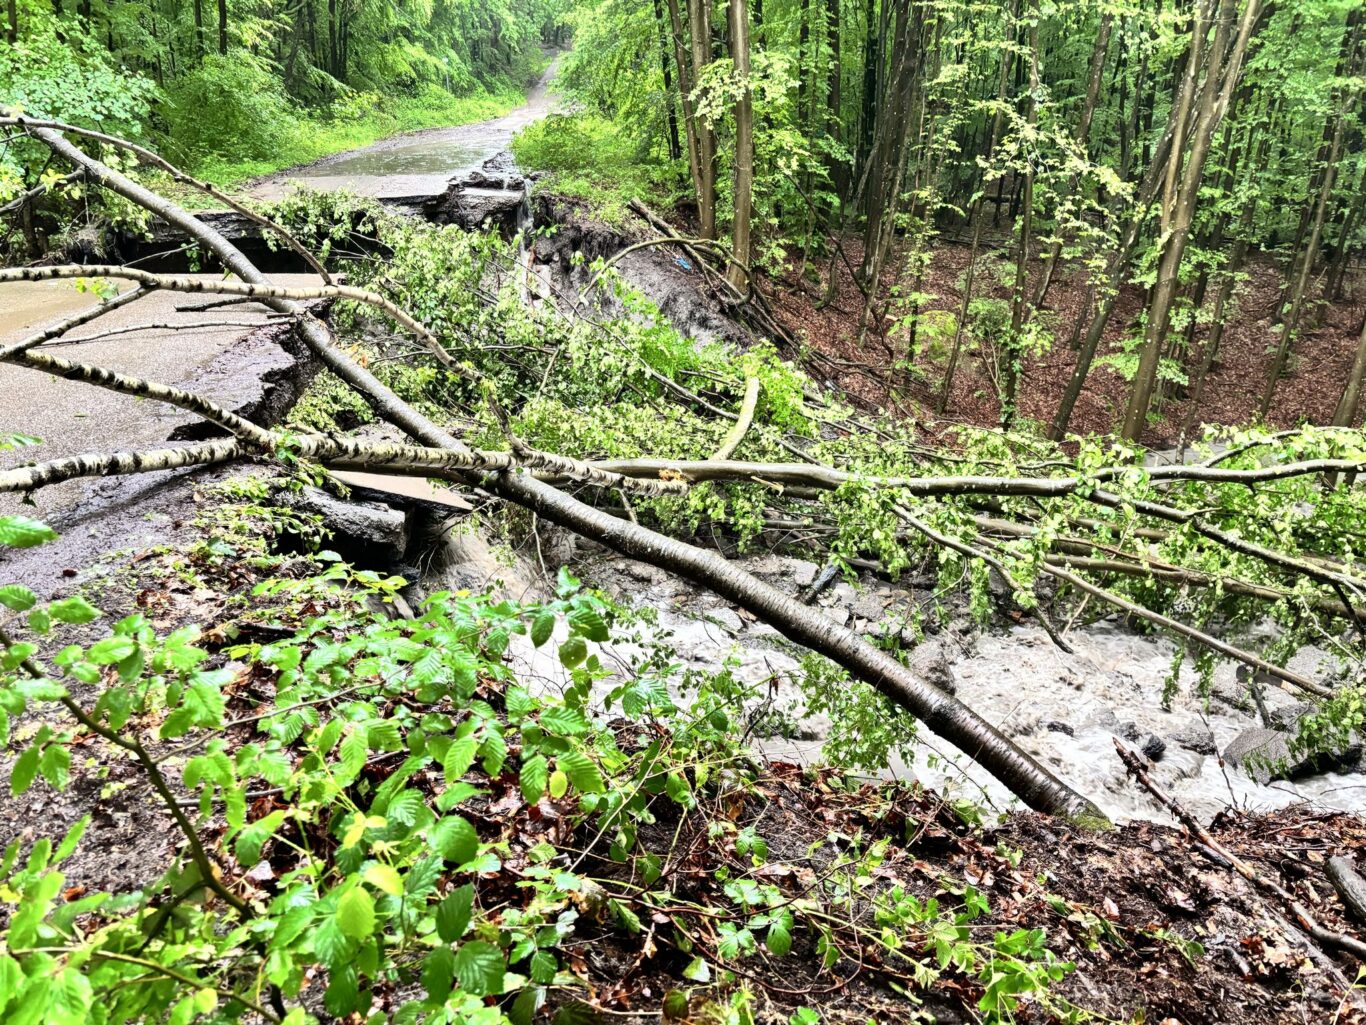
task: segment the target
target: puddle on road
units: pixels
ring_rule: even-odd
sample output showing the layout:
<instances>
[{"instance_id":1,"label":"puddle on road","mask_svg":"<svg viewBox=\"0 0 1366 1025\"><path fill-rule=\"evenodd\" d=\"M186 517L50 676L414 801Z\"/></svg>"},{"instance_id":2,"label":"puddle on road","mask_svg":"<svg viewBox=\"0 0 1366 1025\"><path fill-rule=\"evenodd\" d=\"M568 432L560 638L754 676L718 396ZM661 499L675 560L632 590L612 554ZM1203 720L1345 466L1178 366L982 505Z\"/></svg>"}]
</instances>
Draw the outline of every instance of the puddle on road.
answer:
<instances>
[{"instance_id":1,"label":"puddle on road","mask_svg":"<svg viewBox=\"0 0 1366 1025\"><path fill-rule=\"evenodd\" d=\"M96 304L98 299L93 293L78 291L74 282L69 280L53 280L49 281L8 283L0 286L0 343L15 341L37 328L50 324L70 314L84 310Z\"/></svg>"},{"instance_id":2,"label":"puddle on road","mask_svg":"<svg viewBox=\"0 0 1366 1025\"><path fill-rule=\"evenodd\" d=\"M308 178L432 174L444 174L467 168L497 151L497 147L454 144L437 140L418 140L407 143L379 149L364 150L308 168L305 173Z\"/></svg>"}]
</instances>

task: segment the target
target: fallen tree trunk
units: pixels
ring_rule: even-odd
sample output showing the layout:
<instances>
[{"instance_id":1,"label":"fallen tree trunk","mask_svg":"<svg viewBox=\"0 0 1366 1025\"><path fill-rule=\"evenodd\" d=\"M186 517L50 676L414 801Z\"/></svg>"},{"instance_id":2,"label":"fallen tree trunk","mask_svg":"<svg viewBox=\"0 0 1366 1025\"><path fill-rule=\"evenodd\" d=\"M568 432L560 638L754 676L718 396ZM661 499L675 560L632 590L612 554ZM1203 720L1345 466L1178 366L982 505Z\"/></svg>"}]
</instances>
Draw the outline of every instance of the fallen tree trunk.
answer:
<instances>
[{"instance_id":1,"label":"fallen tree trunk","mask_svg":"<svg viewBox=\"0 0 1366 1025\"><path fill-rule=\"evenodd\" d=\"M1029 808L1078 820L1100 822L1105 818L1094 804L1074 792L963 703L930 684L846 627L757 579L720 555L660 534L587 505L526 474L502 474L485 484L489 491L533 511L543 519L595 541L619 553L677 573L741 606L794 642L826 656L915 716L933 733L953 743L1009 787Z\"/></svg>"},{"instance_id":2,"label":"fallen tree trunk","mask_svg":"<svg viewBox=\"0 0 1366 1025\"><path fill-rule=\"evenodd\" d=\"M526 473L502 473L486 478L483 485L491 492L610 547L680 573L736 602L787 636L838 663L923 722L932 731L957 745L1035 810L1093 823L1106 821L1097 807L1057 778L960 701L934 687L854 633L766 585L718 555L600 512ZM242 281L260 286L266 303L276 310L297 315L296 331L325 364L363 396L379 416L427 445L469 454L469 448L398 397L336 346L325 326L291 299L275 293L267 278L227 239L179 207L80 151L52 129L34 128L28 131L98 182L181 229L212 252Z\"/></svg>"}]
</instances>

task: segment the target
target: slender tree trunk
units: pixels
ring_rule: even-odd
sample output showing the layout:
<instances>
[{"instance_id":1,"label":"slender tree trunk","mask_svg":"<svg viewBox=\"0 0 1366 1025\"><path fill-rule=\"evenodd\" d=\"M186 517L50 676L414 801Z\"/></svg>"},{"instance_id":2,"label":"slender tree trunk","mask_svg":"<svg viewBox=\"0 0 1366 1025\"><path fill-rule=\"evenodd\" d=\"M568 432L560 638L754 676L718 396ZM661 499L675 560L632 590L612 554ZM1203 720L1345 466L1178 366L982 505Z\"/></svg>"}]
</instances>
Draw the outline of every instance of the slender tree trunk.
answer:
<instances>
[{"instance_id":1,"label":"slender tree trunk","mask_svg":"<svg viewBox=\"0 0 1366 1025\"><path fill-rule=\"evenodd\" d=\"M1332 421L1334 426L1350 427L1355 423L1363 386L1363 378L1366 378L1366 321L1364 321L1354 361L1343 393L1335 410Z\"/></svg>"},{"instance_id":2,"label":"slender tree trunk","mask_svg":"<svg viewBox=\"0 0 1366 1025\"><path fill-rule=\"evenodd\" d=\"M974 226L969 261L948 361L936 406L937 411L941 416L947 408L960 355L972 298L981 237L983 227L982 208L986 185L985 176L990 167L1004 122L1003 107L1009 85L1013 43L1016 28L1013 22L1000 50L997 81L996 108L982 162L983 166L968 217Z\"/></svg>"},{"instance_id":3,"label":"slender tree trunk","mask_svg":"<svg viewBox=\"0 0 1366 1025\"><path fill-rule=\"evenodd\" d=\"M1076 133L1076 138L1081 154L1087 154L1090 129L1099 97L1107 49L1113 22L1113 15L1107 11L1101 17L1089 67L1085 96ZM1060 236L1053 242L1045 262L1044 272L1032 304L1037 307L1043 305L1061 255L1062 241ZM1079 175L1073 174L1070 179L1069 192L1075 192L1079 183Z\"/></svg>"},{"instance_id":4,"label":"slender tree trunk","mask_svg":"<svg viewBox=\"0 0 1366 1025\"><path fill-rule=\"evenodd\" d=\"M1360 225L1366 206L1366 170L1364 170L1355 190L1356 198L1351 204L1338 237L1336 248L1325 286L1324 297L1330 301L1337 301L1343 298L1343 284L1347 269L1351 262L1353 253L1352 242Z\"/></svg>"},{"instance_id":5,"label":"slender tree trunk","mask_svg":"<svg viewBox=\"0 0 1366 1025\"><path fill-rule=\"evenodd\" d=\"M690 48L685 42L685 35L678 0L666 0L669 15L674 57L679 86L680 107L682 111L690 173L695 197L699 197L703 194L702 165L700 154L700 133L705 129L699 123L695 113L693 95L695 80Z\"/></svg>"},{"instance_id":6,"label":"slender tree trunk","mask_svg":"<svg viewBox=\"0 0 1366 1025\"><path fill-rule=\"evenodd\" d=\"M747 293L749 286L749 274L747 270L751 260L751 239L753 164L753 116L750 74L748 9L746 0L728 0L731 54L736 72L741 81L741 90L735 108L736 134L736 150L734 160L734 191L732 237L732 261L727 270L727 281L741 293Z\"/></svg>"},{"instance_id":7,"label":"slender tree trunk","mask_svg":"<svg viewBox=\"0 0 1366 1025\"><path fill-rule=\"evenodd\" d=\"M1211 60L1198 106L1199 114L1191 136L1191 149L1183 171L1162 254L1139 365L1125 413L1122 433L1125 440L1138 441L1145 426L1179 279L1180 269L1195 212L1199 188L1212 139L1241 79L1243 62L1253 31L1260 18L1262 0L1247 0L1237 36L1231 46L1227 42L1235 10L1235 0L1222 0ZM1217 61L1227 48L1227 60Z\"/></svg>"},{"instance_id":8,"label":"slender tree trunk","mask_svg":"<svg viewBox=\"0 0 1366 1025\"><path fill-rule=\"evenodd\" d=\"M711 127L699 118L696 127L698 143L698 189L699 235L707 239L716 239L716 138ZM701 78L703 70L711 60L711 15L710 0L687 0L690 28L694 89Z\"/></svg>"},{"instance_id":9,"label":"slender tree trunk","mask_svg":"<svg viewBox=\"0 0 1366 1025\"><path fill-rule=\"evenodd\" d=\"M668 38L669 32L665 21L661 0L653 0L653 8L658 32L660 51L660 61L664 92L667 143L670 160L678 160L682 154L674 95L669 43Z\"/></svg>"},{"instance_id":10,"label":"slender tree trunk","mask_svg":"<svg viewBox=\"0 0 1366 1025\"><path fill-rule=\"evenodd\" d=\"M19 32L19 20L17 0L8 0L7 6L8 14L8 22L6 36L7 42L12 46L17 44Z\"/></svg>"},{"instance_id":11,"label":"slender tree trunk","mask_svg":"<svg viewBox=\"0 0 1366 1025\"><path fill-rule=\"evenodd\" d=\"M220 55L226 55L228 50L228 15L227 0L218 0L217 4L218 20L218 51Z\"/></svg>"},{"instance_id":12,"label":"slender tree trunk","mask_svg":"<svg viewBox=\"0 0 1366 1025\"><path fill-rule=\"evenodd\" d=\"M1310 279L1316 263L1327 210L1336 179L1347 111L1345 102L1334 118L1335 123L1325 166L1322 173L1319 193L1314 207L1308 243L1300 261L1299 270L1293 286L1288 312L1282 321L1280 336L1260 405L1260 413L1264 418L1269 412L1279 380L1282 375L1295 339Z\"/></svg>"},{"instance_id":13,"label":"slender tree trunk","mask_svg":"<svg viewBox=\"0 0 1366 1025\"><path fill-rule=\"evenodd\" d=\"M837 142L843 141L842 117L841 11L840 0L826 0L826 24L828 59L826 94L827 115L826 130L830 138ZM846 163L831 155L830 160L830 173L835 192L842 201L846 199L849 183Z\"/></svg>"},{"instance_id":14,"label":"slender tree trunk","mask_svg":"<svg viewBox=\"0 0 1366 1025\"><path fill-rule=\"evenodd\" d=\"M1029 254L1033 215L1034 172L1031 160L1024 173L1022 205L1023 214L1019 219L1019 236L1010 330L1006 340L1000 420L1003 429L1011 429L1015 418L1022 359L1022 335L1026 320ZM1027 101L1026 123L1031 132L1036 122L1037 110L1034 98L1039 87L1038 29L1039 11L1037 0L1033 0L1029 16L1029 91Z\"/></svg>"}]
</instances>

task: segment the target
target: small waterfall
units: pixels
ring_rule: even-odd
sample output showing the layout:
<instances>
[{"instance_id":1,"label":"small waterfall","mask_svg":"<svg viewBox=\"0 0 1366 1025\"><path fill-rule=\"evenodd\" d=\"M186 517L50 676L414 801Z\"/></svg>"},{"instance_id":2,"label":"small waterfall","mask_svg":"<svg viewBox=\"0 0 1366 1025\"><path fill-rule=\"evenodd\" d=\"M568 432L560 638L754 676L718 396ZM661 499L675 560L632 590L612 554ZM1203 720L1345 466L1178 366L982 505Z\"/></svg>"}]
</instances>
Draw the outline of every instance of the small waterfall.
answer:
<instances>
[{"instance_id":1,"label":"small waterfall","mask_svg":"<svg viewBox=\"0 0 1366 1025\"><path fill-rule=\"evenodd\" d=\"M534 225L531 201L531 182L523 177L521 181L521 200L516 212L514 224L518 246L516 260L516 264L519 269L519 296L522 303L528 305L542 297L538 287L533 295L532 280L536 275L534 270L535 246L532 236Z\"/></svg>"}]
</instances>

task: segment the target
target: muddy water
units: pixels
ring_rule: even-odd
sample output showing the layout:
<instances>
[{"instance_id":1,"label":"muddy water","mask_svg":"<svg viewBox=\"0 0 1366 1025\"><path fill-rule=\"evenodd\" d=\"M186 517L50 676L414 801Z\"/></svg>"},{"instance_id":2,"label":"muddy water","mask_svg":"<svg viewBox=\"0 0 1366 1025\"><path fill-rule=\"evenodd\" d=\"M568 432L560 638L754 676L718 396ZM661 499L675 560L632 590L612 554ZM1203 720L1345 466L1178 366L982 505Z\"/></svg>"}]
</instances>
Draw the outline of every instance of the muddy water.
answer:
<instances>
[{"instance_id":1,"label":"muddy water","mask_svg":"<svg viewBox=\"0 0 1366 1025\"><path fill-rule=\"evenodd\" d=\"M6 284L0 287L0 340L13 341L58 321L67 316L93 307L99 300L93 293L78 291L72 281L43 281Z\"/></svg>"}]
</instances>

